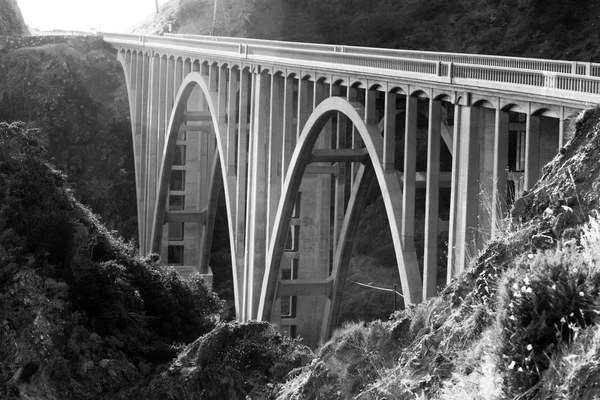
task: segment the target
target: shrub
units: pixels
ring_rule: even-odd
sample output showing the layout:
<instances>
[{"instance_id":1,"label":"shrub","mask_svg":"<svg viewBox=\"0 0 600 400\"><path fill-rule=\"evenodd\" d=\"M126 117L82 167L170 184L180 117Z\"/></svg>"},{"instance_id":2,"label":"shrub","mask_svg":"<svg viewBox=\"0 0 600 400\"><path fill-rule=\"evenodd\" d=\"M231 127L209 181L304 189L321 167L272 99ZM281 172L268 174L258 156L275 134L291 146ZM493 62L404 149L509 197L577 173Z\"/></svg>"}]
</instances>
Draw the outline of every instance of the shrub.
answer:
<instances>
[{"instance_id":1,"label":"shrub","mask_svg":"<svg viewBox=\"0 0 600 400\"><path fill-rule=\"evenodd\" d=\"M497 317L498 346L496 350L499 358L498 363L505 374L508 394L516 395L534 387L540 379L541 375L550 365L548 354L554 353L561 342L570 342L577 337L581 329L591 325L597 318L597 298L599 293L600 276L596 265L586 262L582 252L573 251L569 248L565 250L549 252L536 255L528 263L523 262L514 269L506 273L499 289L500 302Z\"/></svg>"}]
</instances>

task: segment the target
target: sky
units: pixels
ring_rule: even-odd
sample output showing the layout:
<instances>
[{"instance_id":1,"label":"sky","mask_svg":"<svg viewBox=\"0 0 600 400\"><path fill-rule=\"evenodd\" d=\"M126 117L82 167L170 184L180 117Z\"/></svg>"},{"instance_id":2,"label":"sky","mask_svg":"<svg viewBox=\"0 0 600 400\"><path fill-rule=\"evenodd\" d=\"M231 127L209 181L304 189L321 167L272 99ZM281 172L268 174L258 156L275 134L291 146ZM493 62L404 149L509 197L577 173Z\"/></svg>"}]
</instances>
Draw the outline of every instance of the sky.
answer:
<instances>
[{"instance_id":1,"label":"sky","mask_svg":"<svg viewBox=\"0 0 600 400\"><path fill-rule=\"evenodd\" d=\"M133 26L142 21L149 15L155 11L155 0L17 0L27 25L40 30L62 29L67 30L85 30L98 29L105 32L126 32ZM158 2L163 3L167 0L162 0Z\"/></svg>"}]
</instances>

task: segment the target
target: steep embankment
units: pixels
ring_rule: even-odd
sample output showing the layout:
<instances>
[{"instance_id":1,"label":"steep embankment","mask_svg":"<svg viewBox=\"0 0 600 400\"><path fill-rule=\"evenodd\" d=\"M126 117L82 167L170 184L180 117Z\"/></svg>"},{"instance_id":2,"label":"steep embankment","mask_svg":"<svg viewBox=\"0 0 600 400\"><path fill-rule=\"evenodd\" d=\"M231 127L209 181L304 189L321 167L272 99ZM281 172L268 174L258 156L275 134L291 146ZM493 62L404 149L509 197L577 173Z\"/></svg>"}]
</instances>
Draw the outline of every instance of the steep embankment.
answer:
<instances>
[{"instance_id":1,"label":"steep embankment","mask_svg":"<svg viewBox=\"0 0 600 400\"><path fill-rule=\"evenodd\" d=\"M65 172L73 183L75 196L101 216L109 228L118 230L127 238L137 238L134 169L128 103L123 72L112 51L105 46L100 37L46 37L6 38L0 46L0 121L25 121L33 127L42 128L50 159L56 167Z\"/></svg>"},{"instance_id":2,"label":"steep embankment","mask_svg":"<svg viewBox=\"0 0 600 400\"><path fill-rule=\"evenodd\" d=\"M397 313L390 322L348 325L337 331L332 339L319 350L318 359L278 389L278 399L376 399L380 398L475 399L519 398L524 399L593 399L600 395L600 303L600 217L597 210L600 203L600 107L581 114L576 123L575 136L544 169L544 175L535 188L516 202L510 218L502 227L504 233L489 244L475 261L473 269L455 280L439 297L419 306Z\"/></svg>"},{"instance_id":3,"label":"steep embankment","mask_svg":"<svg viewBox=\"0 0 600 400\"><path fill-rule=\"evenodd\" d=\"M13 36L28 35L29 31L26 25L19 7L16 0L0 0L0 36Z\"/></svg>"},{"instance_id":4,"label":"steep embankment","mask_svg":"<svg viewBox=\"0 0 600 400\"><path fill-rule=\"evenodd\" d=\"M0 127L0 398L84 399L128 399L137 397L137 386L149 381L160 366L173 358L182 344L191 342L214 328L223 310L221 301L207 289L200 277L184 281L171 269L157 264L155 258L141 259L132 247L112 236L90 211L75 200L64 176L46 163L44 149L37 139L39 132L27 130L22 123L8 124L1 122Z\"/></svg>"}]
</instances>

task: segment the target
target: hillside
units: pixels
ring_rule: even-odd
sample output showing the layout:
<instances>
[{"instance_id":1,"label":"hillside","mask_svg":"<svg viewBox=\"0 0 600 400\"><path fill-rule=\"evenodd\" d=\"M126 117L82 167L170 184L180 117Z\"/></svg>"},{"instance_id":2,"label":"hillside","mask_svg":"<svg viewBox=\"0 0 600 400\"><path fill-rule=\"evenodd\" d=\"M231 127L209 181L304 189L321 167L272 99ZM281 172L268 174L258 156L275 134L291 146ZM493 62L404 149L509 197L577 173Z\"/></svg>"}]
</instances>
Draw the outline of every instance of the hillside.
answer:
<instances>
[{"instance_id":1,"label":"hillside","mask_svg":"<svg viewBox=\"0 0 600 400\"><path fill-rule=\"evenodd\" d=\"M215 35L381 47L521 56L600 62L599 32L595 24L600 11L600 1L556 0L545 1L537 0L460 0L451 2L440 0L408 0L404 1L376 0L367 1L329 0L275 1L270 0L217 0L217 17L214 30ZM166 29L168 20L174 22L174 31L180 33L209 34L212 29L214 0L172 0L161 7L161 11L134 29L139 33L159 33Z\"/></svg>"},{"instance_id":2,"label":"hillside","mask_svg":"<svg viewBox=\"0 0 600 400\"><path fill-rule=\"evenodd\" d=\"M597 210L600 203L600 161L597 156L600 146L600 107L582 113L576 121L574 137L544 169L544 176L532 190L517 201L498 238L490 242L473 262L473 268L453 281L440 296L426 303L396 313L389 322L347 324L336 332L331 340L319 349L317 361L297 372L293 378L276 390L278 399L489 399L594 399L600 397L600 324L600 216Z\"/></svg>"},{"instance_id":3,"label":"hillside","mask_svg":"<svg viewBox=\"0 0 600 400\"><path fill-rule=\"evenodd\" d=\"M23 121L36 128L42 128L43 138L52 163L67 175L72 184L76 198L99 214L110 230L117 230L128 239L137 238L137 229L133 153L128 102L124 75L115 55L98 37L70 36L46 36L13 40L13 44L0 51L0 121Z\"/></svg>"},{"instance_id":4,"label":"hillside","mask_svg":"<svg viewBox=\"0 0 600 400\"><path fill-rule=\"evenodd\" d=\"M23 123L8 124L0 121L0 398L80 399L85 398L130 399L136 385L150 379L160 365L170 361L182 345L213 329L223 312L223 303L210 292L199 277L183 281L174 270L158 265L155 258L141 258L132 247L110 234L90 211L75 200L64 175L47 164L45 149L38 140L39 132L25 128Z\"/></svg>"},{"instance_id":5,"label":"hillside","mask_svg":"<svg viewBox=\"0 0 600 400\"><path fill-rule=\"evenodd\" d=\"M19 7L16 0L0 0L0 36L13 36L28 35L29 31L26 25Z\"/></svg>"}]
</instances>

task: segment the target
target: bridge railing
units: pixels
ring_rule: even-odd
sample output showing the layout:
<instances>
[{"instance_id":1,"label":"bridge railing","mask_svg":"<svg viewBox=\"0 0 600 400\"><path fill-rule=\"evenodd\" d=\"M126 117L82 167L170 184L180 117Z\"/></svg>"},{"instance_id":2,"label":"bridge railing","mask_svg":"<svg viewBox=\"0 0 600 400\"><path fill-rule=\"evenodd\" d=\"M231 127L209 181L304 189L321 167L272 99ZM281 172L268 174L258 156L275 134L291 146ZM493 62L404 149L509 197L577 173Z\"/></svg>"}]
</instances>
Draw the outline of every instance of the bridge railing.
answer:
<instances>
[{"instance_id":1,"label":"bridge railing","mask_svg":"<svg viewBox=\"0 0 600 400\"><path fill-rule=\"evenodd\" d=\"M283 60L288 59L326 63L341 64L364 67L411 72L426 74L435 74L438 62L420 60L406 59L394 57L373 57L359 54L335 53L317 50L290 49L266 46L251 46L247 45L247 55L249 56L278 58Z\"/></svg>"},{"instance_id":2,"label":"bridge railing","mask_svg":"<svg viewBox=\"0 0 600 400\"><path fill-rule=\"evenodd\" d=\"M376 56L398 57L423 60L492 66L496 67L543 71L594 76L600 76L600 64L570 61L529 58L473 54L394 49L376 48L354 46L319 44L298 42L276 41L246 38L236 38L215 36L180 34L165 34L165 36L184 38L193 40L212 41L223 43L233 43L257 45L265 45L271 47L338 52Z\"/></svg>"},{"instance_id":3,"label":"bridge railing","mask_svg":"<svg viewBox=\"0 0 600 400\"><path fill-rule=\"evenodd\" d=\"M261 62L273 62L274 64L339 71L355 72L359 66L362 72L385 77L407 78L431 81L455 83L471 86L515 91L564 98L591 103L600 103L600 77L535 69L528 59L524 59L523 65L531 68L515 68L507 66L489 66L476 63L472 64L377 55L362 54L343 51L318 50L303 47L282 47L282 42L276 42L253 40L256 44L242 42L249 39L240 40L220 41L204 37L191 39L179 36L153 36L118 34L104 34L105 40L116 45L135 46L179 54L188 54L192 58L195 54L220 55L232 59ZM585 68L589 71L600 71L600 67L587 64ZM514 59L513 64L521 61ZM536 60L542 63L546 60Z\"/></svg>"}]
</instances>

